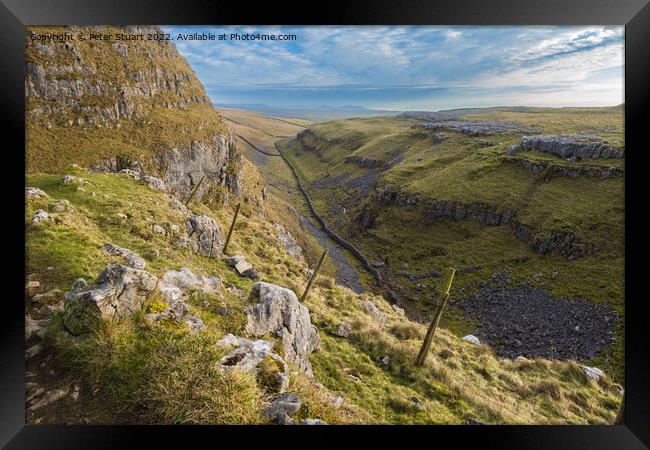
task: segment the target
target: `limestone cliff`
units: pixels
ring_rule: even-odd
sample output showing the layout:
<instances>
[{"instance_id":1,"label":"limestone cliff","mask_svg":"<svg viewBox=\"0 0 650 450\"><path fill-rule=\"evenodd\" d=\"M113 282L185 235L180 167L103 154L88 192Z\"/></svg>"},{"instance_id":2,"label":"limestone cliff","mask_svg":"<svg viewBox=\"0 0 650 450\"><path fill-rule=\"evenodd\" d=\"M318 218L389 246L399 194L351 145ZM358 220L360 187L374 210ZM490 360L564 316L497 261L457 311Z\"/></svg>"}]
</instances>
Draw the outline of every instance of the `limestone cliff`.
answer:
<instances>
[{"instance_id":1,"label":"limestone cliff","mask_svg":"<svg viewBox=\"0 0 650 450\"><path fill-rule=\"evenodd\" d=\"M102 27L28 27L26 35L26 85L27 168L29 173L54 171L73 163L99 170L116 170L135 168L162 178L181 195L187 195L205 174L206 179L196 197L222 189L238 194L241 190L239 172L241 161L232 135L210 101L197 77L171 41L146 40L147 33L163 33L158 27L148 26ZM32 40L32 33L67 33L75 36L99 32L109 34L144 34L144 40L114 41L81 41L77 39L62 42Z\"/></svg>"}]
</instances>

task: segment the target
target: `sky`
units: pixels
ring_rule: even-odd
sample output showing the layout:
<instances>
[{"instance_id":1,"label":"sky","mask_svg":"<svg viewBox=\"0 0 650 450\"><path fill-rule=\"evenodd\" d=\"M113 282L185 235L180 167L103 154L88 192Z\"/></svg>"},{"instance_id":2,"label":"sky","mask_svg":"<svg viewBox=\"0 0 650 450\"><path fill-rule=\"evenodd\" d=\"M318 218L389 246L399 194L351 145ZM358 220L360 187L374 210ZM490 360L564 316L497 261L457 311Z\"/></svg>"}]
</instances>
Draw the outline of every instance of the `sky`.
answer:
<instances>
[{"instance_id":1,"label":"sky","mask_svg":"<svg viewBox=\"0 0 650 450\"><path fill-rule=\"evenodd\" d=\"M306 27L284 26L170 26L162 28L171 34L178 51L186 58L215 104L260 104L285 108L307 108L353 106L389 110L435 110L466 107L508 106L608 106L624 103L624 28L603 26L577 27L542 26L310 26ZM293 34L297 39L290 41L231 40L197 41L178 40L178 35L191 33L234 34Z\"/></svg>"}]
</instances>

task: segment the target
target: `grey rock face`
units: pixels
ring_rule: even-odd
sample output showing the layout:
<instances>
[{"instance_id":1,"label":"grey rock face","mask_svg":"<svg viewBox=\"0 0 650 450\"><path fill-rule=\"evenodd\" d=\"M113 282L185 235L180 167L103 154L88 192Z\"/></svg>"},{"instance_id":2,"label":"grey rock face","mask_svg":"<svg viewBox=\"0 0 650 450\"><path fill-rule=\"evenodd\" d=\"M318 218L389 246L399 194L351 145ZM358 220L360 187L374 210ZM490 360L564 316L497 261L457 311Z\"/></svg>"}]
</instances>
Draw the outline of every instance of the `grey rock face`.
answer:
<instances>
[{"instance_id":1,"label":"grey rock face","mask_svg":"<svg viewBox=\"0 0 650 450\"><path fill-rule=\"evenodd\" d=\"M261 336L267 333L272 333L281 338L283 344L284 354L287 361L299 369L305 371L309 376L313 376L311 365L307 356L320 347L320 338L315 327L311 322L308 309L299 303L295 293L290 290L273 284L262 282L258 282L253 285L251 295L259 299L259 303L246 309L247 319L246 332L256 336Z\"/></svg>"},{"instance_id":2,"label":"grey rock face","mask_svg":"<svg viewBox=\"0 0 650 450\"><path fill-rule=\"evenodd\" d=\"M172 246L177 249L185 249L183 248L189 249L192 253L196 253L198 250L198 245L196 240L193 240L185 236L176 236L172 242Z\"/></svg>"},{"instance_id":3,"label":"grey rock face","mask_svg":"<svg viewBox=\"0 0 650 450\"><path fill-rule=\"evenodd\" d=\"M366 168L378 168L383 167L386 163L385 161L366 158L360 156L354 155L350 155L345 158L345 162L348 163L354 164L361 167Z\"/></svg>"},{"instance_id":4,"label":"grey rock face","mask_svg":"<svg viewBox=\"0 0 650 450\"><path fill-rule=\"evenodd\" d=\"M68 393L68 388L64 389L59 389L45 392L43 396L36 402L28 408L31 411L35 411L41 408L57 401L65 397Z\"/></svg>"},{"instance_id":5,"label":"grey rock face","mask_svg":"<svg viewBox=\"0 0 650 450\"><path fill-rule=\"evenodd\" d=\"M243 275L247 271L253 268L253 266L245 260L245 257L241 255L235 255L228 258L226 263L231 267L235 268L239 275Z\"/></svg>"},{"instance_id":6,"label":"grey rock face","mask_svg":"<svg viewBox=\"0 0 650 450\"><path fill-rule=\"evenodd\" d=\"M292 392L286 392L273 398L266 407L262 411L263 415L276 423L286 423L283 421L286 416L290 416L296 413L300 408L302 404L297 394Z\"/></svg>"},{"instance_id":7,"label":"grey rock face","mask_svg":"<svg viewBox=\"0 0 650 450\"><path fill-rule=\"evenodd\" d=\"M189 309L186 303L188 295L195 292L200 293L216 294L220 293L221 287L221 283L219 279L215 277L209 277L195 274L185 267L178 271L171 270L166 272L158 284L158 289L162 294L168 306L166 310L160 313L154 314L148 314L144 317L148 324L152 325L156 322L167 319L176 321L185 325L192 334L204 331L206 327L203 321L198 317L189 314Z\"/></svg>"},{"instance_id":8,"label":"grey rock face","mask_svg":"<svg viewBox=\"0 0 650 450\"><path fill-rule=\"evenodd\" d=\"M155 289L158 281L155 276L145 271L124 266L120 264L111 264L99 276L95 284L88 285L84 282L79 281L74 284L72 290L64 294L64 308L63 323L66 329L73 335L77 335L91 331L96 325L100 319L104 319L131 314L141 307L147 293Z\"/></svg>"},{"instance_id":9,"label":"grey rock face","mask_svg":"<svg viewBox=\"0 0 650 450\"><path fill-rule=\"evenodd\" d=\"M297 261L300 261L302 254L302 249L297 242L290 232L285 229L281 224L275 222L274 227L277 233L277 237L276 239L279 245L280 245L285 249L287 253Z\"/></svg>"},{"instance_id":10,"label":"grey rock face","mask_svg":"<svg viewBox=\"0 0 650 450\"><path fill-rule=\"evenodd\" d=\"M508 121L474 120L443 120L425 124L418 124L411 126L414 128L421 128L434 131L443 130L453 131L474 136L482 136L502 134L523 133L532 133L535 131L516 122Z\"/></svg>"},{"instance_id":11,"label":"grey rock face","mask_svg":"<svg viewBox=\"0 0 650 450\"><path fill-rule=\"evenodd\" d=\"M234 345L238 346L220 360L221 367L225 370L236 370L247 371L255 369L267 356L278 362L283 369L283 373L287 371L286 363L280 356L272 352L274 344L272 341L263 340L259 339L254 341L234 336L230 334L219 340L216 345L223 347L229 347Z\"/></svg>"},{"instance_id":12,"label":"grey rock face","mask_svg":"<svg viewBox=\"0 0 650 450\"><path fill-rule=\"evenodd\" d=\"M391 304L392 309L399 315L404 317L405 313L404 309L395 304Z\"/></svg>"},{"instance_id":13,"label":"grey rock face","mask_svg":"<svg viewBox=\"0 0 650 450\"><path fill-rule=\"evenodd\" d=\"M361 305L363 310L368 313L372 315L377 322L381 325L385 324L386 319L386 315L370 301L366 301Z\"/></svg>"},{"instance_id":14,"label":"grey rock face","mask_svg":"<svg viewBox=\"0 0 650 450\"><path fill-rule=\"evenodd\" d=\"M377 191L376 201L381 206L397 206L411 208L420 208L427 219L432 220L443 218L449 218L455 220L473 220L485 225L494 226L509 225L518 239L526 242L540 255L550 253L562 255L572 260L594 253L597 249L591 243L581 242L573 232L562 230L555 230L548 234L536 233L531 226L519 222L516 218L516 212L512 210L506 210L500 211L491 206L479 203L466 204L450 201L421 200L419 193L410 193L384 186ZM403 274L408 277L408 273Z\"/></svg>"},{"instance_id":15,"label":"grey rock face","mask_svg":"<svg viewBox=\"0 0 650 450\"><path fill-rule=\"evenodd\" d=\"M134 252L125 248L120 247L115 245L111 243L108 243L103 246L104 250L111 255L123 257L126 265L133 268L143 270L146 266L146 262L141 256Z\"/></svg>"},{"instance_id":16,"label":"grey rock face","mask_svg":"<svg viewBox=\"0 0 650 450\"><path fill-rule=\"evenodd\" d=\"M36 213L32 219L32 224L38 224L43 222L52 221L54 220L52 216L50 215L45 211L41 209L38 209Z\"/></svg>"},{"instance_id":17,"label":"grey rock face","mask_svg":"<svg viewBox=\"0 0 650 450\"><path fill-rule=\"evenodd\" d=\"M190 239L196 243L197 253L203 256L207 256L216 258L222 256L223 240L220 228L216 221L209 216L201 215L193 215L185 223L185 227Z\"/></svg>"},{"instance_id":18,"label":"grey rock face","mask_svg":"<svg viewBox=\"0 0 650 450\"><path fill-rule=\"evenodd\" d=\"M28 198L45 198L49 196L44 192L44 191L39 188L31 187L25 187L25 197Z\"/></svg>"},{"instance_id":19,"label":"grey rock face","mask_svg":"<svg viewBox=\"0 0 650 450\"><path fill-rule=\"evenodd\" d=\"M62 180L62 184L66 185L69 184L84 184L89 182L86 179L79 177L71 175L65 175Z\"/></svg>"},{"instance_id":20,"label":"grey rock face","mask_svg":"<svg viewBox=\"0 0 650 450\"><path fill-rule=\"evenodd\" d=\"M533 161L523 158L516 157L503 160L510 163L516 163L535 174L539 174L546 170L549 175L562 176L572 178L576 178L582 176L596 177L602 179L607 179L613 176L621 176L625 173L624 169L617 167L598 167L579 165L573 166L552 164L547 161ZM572 158L566 159L571 163Z\"/></svg>"},{"instance_id":21,"label":"grey rock face","mask_svg":"<svg viewBox=\"0 0 650 450\"><path fill-rule=\"evenodd\" d=\"M195 199L201 199L212 186L225 186L235 195L241 195L242 183L240 171L227 171L228 165L238 166L241 160L241 156L237 150L235 139L232 134L214 134L209 142L194 141L188 147L180 148L174 148L160 154L155 163L162 171L166 170L164 182L183 198L187 197L204 176L207 177L195 193Z\"/></svg>"},{"instance_id":22,"label":"grey rock face","mask_svg":"<svg viewBox=\"0 0 650 450\"><path fill-rule=\"evenodd\" d=\"M221 289L221 280L217 277L212 277L194 274L189 268L182 268L178 271L168 270L163 276L160 282L160 289L178 289L179 292L184 293L191 291L195 291L207 293L218 293Z\"/></svg>"},{"instance_id":23,"label":"grey rock face","mask_svg":"<svg viewBox=\"0 0 650 450\"><path fill-rule=\"evenodd\" d=\"M516 146L508 149L508 153L511 154L521 151L537 150L543 152L556 155L566 159L570 158L583 159L597 159L624 158L624 148L613 148L611 145L599 138L593 137L567 136L556 136L547 135L543 136L526 136L522 137L520 143Z\"/></svg>"},{"instance_id":24,"label":"grey rock face","mask_svg":"<svg viewBox=\"0 0 650 450\"><path fill-rule=\"evenodd\" d=\"M151 176L145 175L140 179L144 182L152 189L157 190L164 192L167 192L167 188L165 182L162 180L158 178Z\"/></svg>"},{"instance_id":25,"label":"grey rock face","mask_svg":"<svg viewBox=\"0 0 650 450\"><path fill-rule=\"evenodd\" d=\"M211 294L218 294L221 290L221 281L216 277L210 277L201 275L197 275L187 268L181 268L180 271L176 271L170 270L165 273L159 283L158 289L163 295L170 310L175 316L180 317L185 316L188 311L185 301L187 296L193 292Z\"/></svg>"},{"instance_id":26,"label":"grey rock face","mask_svg":"<svg viewBox=\"0 0 650 450\"><path fill-rule=\"evenodd\" d=\"M29 316L26 316L25 321L25 341L29 340L34 335L41 337L43 336L47 326L49 324L49 320L45 319L36 320Z\"/></svg>"},{"instance_id":27,"label":"grey rock face","mask_svg":"<svg viewBox=\"0 0 650 450\"><path fill-rule=\"evenodd\" d=\"M320 419L315 419L307 418L309 419L305 419L300 422L301 425L327 425L327 423Z\"/></svg>"},{"instance_id":28,"label":"grey rock face","mask_svg":"<svg viewBox=\"0 0 650 450\"><path fill-rule=\"evenodd\" d=\"M44 43L27 41L27 47L35 47L34 54L53 55L39 58L28 57L26 64L25 96L33 101L28 102L27 117L44 128L68 127L121 128L125 121L145 118L151 111L163 108L181 113L191 107L210 104L210 100L187 64L171 42L157 41L105 44L87 48L86 62L79 47L84 44L70 42L52 42ZM133 162L143 167L156 167L156 173L165 173L165 184L184 198L205 174L206 179L196 196L199 200L212 186L224 186L235 195L241 194L241 176L238 169L241 162L233 136L228 131L206 135L200 124L186 132L190 138L196 133L196 140L178 148L161 148L155 156ZM107 69L106 65L95 62L104 58L113 58L120 67L124 76L117 80ZM96 170L116 172L121 168L117 157L110 157L96 165ZM138 33L163 33L158 27L143 27ZM135 60L148 61L147 67L130 63ZM156 189L163 186L154 180L150 185ZM148 128L151 122L144 120L143 127ZM88 33L88 28L84 27L79 30ZM156 132L149 127L148 132Z\"/></svg>"},{"instance_id":29,"label":"grey rock face","mask_svg":"<svg viewBox=\"0 0 650 450\"><path fill-rule=\"evenodd\" d=\"M189 330L191 334L200 333L206 329L205 325L201 319L195 316L191 315L185 315L182 320L185 324Z\"/></svg>"},{"instance_id":30,"label":"grey rock face","mask_svg":"<svg viewBox=\"0 0 650 450\"><path fill-rule=\"evenodd\" d=\"M599 381L600 377L604 376L604 372L600 369L595 367L591 367L582 365L581 368L586 375L591 379L592 379L597 382Z\"/></svg>"},{"instance_id":31,"label":"grey rock face","mask_svg":"<svg viewBox=\"0 0 650 450\"><path fill-rule=\"evenodd\" d=\"M333 333L334 335L345 338L349 337L349 336L352 332L352 327L350 324L346 323L341 323L338 327Z\"/></svg>"},{"instance_id":32,"label":"grey rock face","mask_svg":"<svg viewBox=\"0 0 650 450\"><path fill-rule=\"evenodd\" d=\"M246 261L244 257L240 255L234 255L236 256L229 257L226 262L230 266L236 269L237 273L241 276L249 278L255 280L259 278L260 274L250 263Z\"/></svg>"},{"instance_id":33,"label":"grey rock face","mask_svg":"<svg viewBox=\"0 0 650 450\"><path fill-rule=\"evenodd\" d=\"M480 345L480 339L473 335L467 335L463 337L462 340L469 342L476 345Z\"/></svg>"}]
</instances>

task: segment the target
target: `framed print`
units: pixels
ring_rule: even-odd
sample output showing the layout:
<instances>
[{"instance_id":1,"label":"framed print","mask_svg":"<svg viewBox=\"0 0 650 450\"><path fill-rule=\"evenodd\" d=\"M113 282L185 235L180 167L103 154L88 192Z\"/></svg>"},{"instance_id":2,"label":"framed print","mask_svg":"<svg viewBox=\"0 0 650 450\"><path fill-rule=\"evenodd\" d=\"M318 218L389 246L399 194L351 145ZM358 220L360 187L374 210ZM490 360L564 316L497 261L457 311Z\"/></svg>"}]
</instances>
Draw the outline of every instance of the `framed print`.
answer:
<instances>
[{"instance_id":1,"label":"framed print","mask_svg":"<svg viewBox=\"0 0 650 450\"><path fill-rule=\"evenodd\" d=\"M4 329L2 441L9 448L85 448L133 446L134 436L163 444L197 438L234 442L298 439L318 447L350 435L384 441L451 439L496 448L642 448L650 442L647 381L649 354L644 340L642 226L644 192L643 131L647 116L650 7L644 2L501 2L497 5L473 2L324 5L319 16L269 3L258 8L224 3L125 2L117 4L3 2L3 115L13 141L7 147L7 219L23 220L25 240L7 239L16 276L6 276L8 325Z\"/></svg>"}]
</instances>

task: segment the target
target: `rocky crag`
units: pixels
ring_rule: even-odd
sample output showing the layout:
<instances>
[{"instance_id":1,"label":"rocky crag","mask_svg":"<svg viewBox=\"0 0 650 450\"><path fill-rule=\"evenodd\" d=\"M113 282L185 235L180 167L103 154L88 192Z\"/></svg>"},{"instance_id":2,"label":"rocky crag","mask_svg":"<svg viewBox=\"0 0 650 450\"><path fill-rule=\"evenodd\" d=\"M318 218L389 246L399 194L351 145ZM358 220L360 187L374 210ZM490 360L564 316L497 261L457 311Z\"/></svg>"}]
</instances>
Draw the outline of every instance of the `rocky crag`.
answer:
<instances>
[{"instance_id":1,"label":"rocky crag","mask_svg":"<svg viewBox=\"0 0 650 450\"><path fill-rule=\"evenodd\" d=\"M443 120L432 123L413 125L413 128L419 128L434 131L454 131L473 136L480 136L499 135L515 133L534 133L535 131L529 128L526 128L517 122L505 121L471 120Z\"/></svg>"},{"instance_id":2,"label":"rocky crag","mask_svg":"<svg viewBox=\"0 0 650 450\"><path fill-rule=\"evenodd\" d=\"M424 198L418 193L410 193L394 189L388 186L384 186L377 189L375 196L375 202L381 207L396 206L421 210L428 220L447 218L455 220L472 220L484 225L495 226L507 225L512 228L518 239L528 243L540 256L549 253L562 255L571 260L591 254L597 250L591 243L582 242L576 234L567 230L554 230L546 234L536 232L530 225L522 223L516 218L517 212L509 209L499 210L489 205L478 203L465 204L452 201L440 201ZM374 219L365 211L360 218L360 224L370 225L374 224Z\"/></svg>"},{"instance_id":3,"label":"rocky crag","mask_svg":"<svg viewBox=\"0 0 650 450\"><path fill-rule=\"evenodd\" d=\"M63 27L59 29L30 27L26 35L26 72L27 156L28 172L47 172L59 170L69 164L74 163L101 171L138 170L162 178L173 191L186 197L205 176L200 189L194 195L198 198L221 187L234 194L240 194L242 187L238 169L241 164L233 136L216 111L193 71L171 41L142 40L120 42L100 41L82 44L78 41L44 43L31 39L32 33L60 31L70 33L126 33L159 34L163 31L157 27L128 26L123 28L109 27Z\"/></svg>"},{"instance_id":4,"label":"rocky crag","mask_svg":"<svg viewBox=\"0 0 650 450\"><path fill-rule=\"evenodd\" d=\"M555 155L573 161L585 159L619 159L624 158L624 148L616 148L600 138L587 136L559 136L548 135L544 136L523 136L519 144L513 145L507 149L507 154L512 154L522 151L528 151L535 150Z\"/></svg>"}]
</instances>

